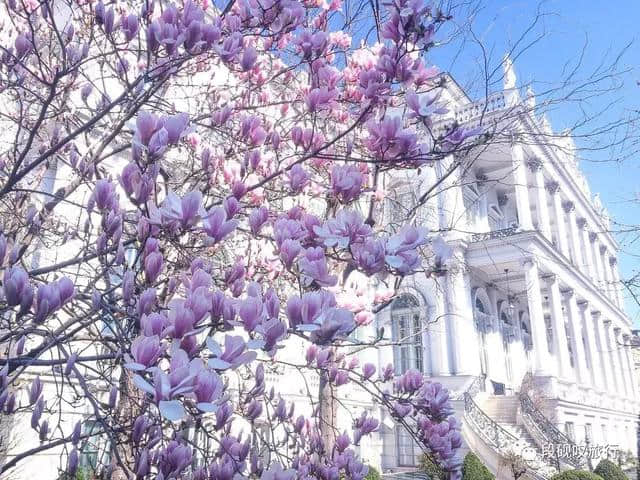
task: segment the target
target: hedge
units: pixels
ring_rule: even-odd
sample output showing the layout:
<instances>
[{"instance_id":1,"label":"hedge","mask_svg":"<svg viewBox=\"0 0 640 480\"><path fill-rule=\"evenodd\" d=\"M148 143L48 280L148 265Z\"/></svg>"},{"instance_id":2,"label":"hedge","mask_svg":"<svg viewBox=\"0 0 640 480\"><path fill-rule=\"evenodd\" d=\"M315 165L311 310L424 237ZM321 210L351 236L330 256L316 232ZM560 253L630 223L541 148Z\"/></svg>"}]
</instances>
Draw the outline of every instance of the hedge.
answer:
<instances>
[{"instance_id":1,"label":"hedge","mask_svg":"<svg viewBox=\"0 0 640 480\"><path fill-rule=\"evenodd\" d=\"M607 459L602 459L599 463L594 471L605 480L628 480L628 477L624 473L620 467L613 462Z\"/></svg>"},{"instance_id":2,"label":"hedge","mask_svg":"<svg viewBox=\"0 0 640 480\"><path fill-rule=\"evenodd\" d=\"M463 480L495 480L495 477L479 459L476 455L471 452L468 452L464 459L462 469L462 476Z\"/></svg>"},{"instance_id":3,"label":"hedge","mask_svg":"<svg viewBox=\"0 0 640 480\"><path fill-rule=\"evenodd\" d=\"M604 480L598 474L587 471L581 470L568 470L555 474L550 480Z\"/></svg>"}]
</instances>

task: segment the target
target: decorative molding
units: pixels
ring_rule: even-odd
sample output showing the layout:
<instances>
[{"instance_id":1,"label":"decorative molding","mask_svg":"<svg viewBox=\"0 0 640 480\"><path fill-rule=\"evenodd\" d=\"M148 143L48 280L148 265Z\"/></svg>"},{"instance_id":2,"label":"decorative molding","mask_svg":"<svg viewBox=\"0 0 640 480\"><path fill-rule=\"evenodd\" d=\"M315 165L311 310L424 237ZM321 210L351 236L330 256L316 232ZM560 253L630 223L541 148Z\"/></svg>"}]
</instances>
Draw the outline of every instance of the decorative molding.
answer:
<instances>
[{"instance_id":1,"label":"decorative molding","mask_svg":"<svg viewBox=\"0 0 640 480\"><path fill-rule=\"evenodd\" d=\"M559 193L561 189L560 184L557 182L553 181L546 184L546 188L549 193L553 195Z\"/></svg>"},{"instance_id":2,"label":"decorative molding","mask_svg":"<svg viewBox=\"0 0 640 480\"><path fill-rule=\"evenodd\" d=\"M531 172L535 172L543 170L542 169L543 164L541 160L536 157L532 157L527 161L527 165Z\"/></svg>"},{"instance_id":3,"label":"decorative molding","mask_svg":"<svg viewBox=\"0 0 640 480\"><path fill-rule=\"evenodd\" d=\"M568 213L572 211L575 211L575 206L574 202L570 201L565 201L562 206L566 213Z\"/></svg>"}]
</instances>

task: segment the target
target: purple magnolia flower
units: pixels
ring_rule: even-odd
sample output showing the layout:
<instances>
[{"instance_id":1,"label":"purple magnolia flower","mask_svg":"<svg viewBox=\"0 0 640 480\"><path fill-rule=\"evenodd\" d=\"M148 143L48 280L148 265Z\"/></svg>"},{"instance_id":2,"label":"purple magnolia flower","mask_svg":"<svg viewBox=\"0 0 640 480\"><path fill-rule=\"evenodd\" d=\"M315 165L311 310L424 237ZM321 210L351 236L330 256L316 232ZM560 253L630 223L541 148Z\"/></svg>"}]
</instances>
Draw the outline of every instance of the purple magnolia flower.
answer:
<instances>
[{"instance_id":1,"label":"purple magnolia flower","mask_svg":"<svg viewBox=\"0 0 640 480\"><path fill-rule=\"evenodd\" d=\"M134 272L131 270L127 270L123 276L122 287L122 297L125 302L129 303L132 298L134 291Z\"/></svg>"},{"instance_id":2,"label":"purple magnolia flower","mask_svg":"<svg viewBox=\"0 0 640 480\"><path fill-rule=\"evenodd\" d=\"M169 140L169 136L167 131L164 127L160 127L151 137L148 144L148 150L149 156L155 159L161 156L167 149Z\"/></svg>"},{"instance_id":3,"label":"purple magnolia flower","mask_svg":"<svg viewBox=\"0 0 640 480\"><path fill-rule=\"evenodd\" d=\"M162 122L163 126L167 133L167 140L169 144L175 144L185 135L189 121L189 115L185 113L181 113L171 116L165 117Z\"/></svg>"},{"instance_id":4,"label":"purple magnolia flower","mask_svg":"<svg viewBox=\"0 0 640 480\"><path fill-rule=\"evenodd\" d=\"M302 249L301 243L297 240L289 239L285 239L280 248L280 257L283 263L287 269L290 269L299 254Z\"/></svg>"},{"instance_id":5,"label":"purple magnolia flower","mask_svg":"<svg viewBox=\"0 0 640 480\"><path fill-rule=\"evenodd\" d=\"M258 55L256 49L251 46L247 46L244 51L240 62L242 70L246 71L250 70L256 62Z\"/></svg>"},{"instance_id":6,"label":"purple magnolia flower","mask_svg":"<svg viewBox=\"0 0 640 480\"><path fill-rule=\"evenodd\" d=\"M358 198L362 190L362 186L364 181L364 177L357 167L353 165L347 165L341 166L337 165L332 168L331 173L331 187L334 194L341 202L348 203Z\"/></svg>"},{"instance_id":7,"label":"purple magnolia flower","mask_svg":"<svg viewBox=\"0 0 640 480\"><path fill-rule=\"evenodd\" d=\"M65 303L73 297L74 293L74 286L70 279L64 277L56 282L39 286L36 298L36 311L34 320L39 323L43 321L50 314L57 310Z\"/></svg>"},{"instance_id":8,"label":"purple magnolia flower","mask_svg":"<svg viewBox=\"0 0 640 480\"><path fill-rule=\"evenodd\" d=\"M416 249L421 246L427 243L426 229L422 228L417 228L407 225L387 240L385 248L386 252L385 260L388 265L397 271L400 275L405 275L410 273L420 266L420 258Z\"/></svg>"},{"instance_id":9,"label":"purple magnolia flower","mask_svg":"<svg viewBox=\"0 0 640 480\"><path fill-rule=\"evenodd\" d=\"M171 301L168 317L169 326L167 334L174 338L182 338L193 331L195 323L195 317L193 312L185 306L184 302L180 301Z\"/></svg>"},{"instance_id":10,"label":"purple magnolia flower","mask_svg":"<svg viewBox=\"0 0 640 480\"><path fill-rule=\"evenodd\" d=\"M99 179L96 183L93 195L96 205L101 210L116 209L118 205L117 197L115 191L115 185L110 181L106 179Z\"/></svg>"},{"instance_id":11,"label":"purple magnolia flower","mask_svg":"<svg viewBox=\"0 0 640 480\"><path fill-rule=\"evenodd\" d=\"M254 399L246 406L246 413L245 417L251 422L255 420L261 415L263 410L262 403Z\"/></svg>"},{"instance_id":12,"label":"purple magnolia flower","mask_svg":"<svg viewBox=\"0 0 640 480\"><path fill-rule=\"evenodd\" d=\"M334 89L330 89L326 87L312 89L306 96L306 104L309 111L314 112L322 109L328 107L331 102L337 97L337 91Z\"/></svg>"},{"instance_id":13,"label":"purple magnolia flower","mask_svg":"<svg viewBox=\"0 0 640 480\"><path fill-rule=\"evenodd\" d=\"M295 164L290 170L288 175L289 179L289 183L291 190L295 193L300 193L309 182L309 176L302 166L299 164Z\"/></svg>"},{"instance_id":14,"label":"purple magnolia flower","mask_svg":"<svg viewBox=\"0 0 640 480\"><path fill-rule=\"evenodd\" d=\"M402 129L402 119L398 117L385 117L381 122L370 122L368 126L369 133L369 137L365 140L365 144L368 148L378 159L395 161L400 160L414 160L411 158L418 154L417 138L416 134L408 130Z\"/></svg>"},{"instance_id":15,"label":"purple magnolia flower","mask_svg":"<svg viewBox=\"0 0 640 480\"><path fill-rule=\"evenodd\" d=\"M353 244L351 248L354 259L358 268L368 275L373 275L382 271L385 266L385 243L381 240L372 238L368 238L362 243Z\"/></svg>"},{"instance_id":16,"label":"purple magnolia flower","mask_svg":"<svg viewBox=\"0 0 640 480\"><path fill-rule=\"evenodd\" d=\"M31 40L26 34L20 33L16 38L14 43L16 54L18 58L22 58L33 50L33 44Z\"/></svg>"},{"instance_id":17,"label":"purple magnolia flower","mask_svg":"<svg viewBox=\"0 0 640 480\"><path fill-rule=\"evenodd\" d=\"M445 114L449 111L445 108L440 106L438 103L440 97L440 93L434 94L417 94L412 90L407 92L406 99L407 105L411 111L410 117L429 117L433 115ZM423 120L429 122L426 124L432 125L428 118L423 118Z\"/></svg>"},{"instance_id":18,"label":"purple magnolia flower","mask_svg":"<svg viewBox=\"0 0 640 480\"><path fill-rule=\"evenodd\" d=\"M276 318L272 318L272 319L264 321L260 328L265 343L264 350L268 352L272 352L278 343L285 335L287 331L286 326L283 322Z\"/></svg>"},{"instance_id":19,"label":"purple magnolia flower","mask_svg":"<svg viewBox=\"0 0 640 480\"><path fill-rule=\"evenodd\" d=\"M412 393L417 391L424 383L424 378L422 374L418 371L414 369L411 369L406 372L394 382L394 386L396 390L400 393Z\"/></svg>"},{"instance_id":20,"label":"purple magnolia flower","mask_svg":"<svg viewBox=\"0 0 640 480\"><path fill-rule=\"evenodd\" d=\"M200 403L210 403L220 398L223 391L223 383L221 378L216 372L202 369L197 375L195 383L194 395L196 396L196 400Z\"/></svg>"},{"instance_id":21,"label":"purple magnolia flower","mask_svg":"<svg viewBox=\"0 0 640 480\"><path fill-rule=\"evenodd\" d=\"M257 355L255 351L247 351L247 346L243 338L239 336L226 335L224 343L224 352L220 347L210 336L207 340L207 346L214 356L209 361L209 367L216 369L220 369L235 368L243 364L253 361Z\"/></svg>"},{"instance_id":22,"label":"purple magnolia flower","mask_svg":"<svg viewBox=\"0 0 640 480\"><path fill-rule=\"evenodd\" d=\"M131 14L122 17L121 26L124 33L126 41L131 41L136 35L139 29L138 18L136 14Z\"/></svg>"},{"instance_id":23,"label":"purple magnolia flower","mask_svg":"<svg viewBox=\"0 0 640 480\"><path fill-rule=\"evenodd\" d=\"M168 324L168 319L164 315L157 313L143 314L140 320L141 329L142 333L146 336L162 336L163 333Z\"/></svg>"},{"instance_id":24,"label":"purple magnolia flower","mask_svg":"<svg viewBox=\"0 0 640 480\"><path fill-rule=\"evenodd\" d=\"M335 306L336 302L333 294L325 290L320 290L316 291L303 293L302 297L293 296L287 301L286 312L291 328L297 327L298 325L315 323L321 312Z\"/></svg>"},{"instance_id":25,"label":"purple magnolia flower","mask_svg":"<svg viewBox=\"0 0 640 480\"><path fill-rule=\"evenodd\" d=\"M147 282L151 284L154 283L162 271L163 267L163 257L161 253L157 251L155 251L146 256L144 263L144 269L147 280Z\"/></svg>"},{"instance_id":26,"label":"purple magnolia flower","mask_svg":"<svg viewBox=\"0 0 640 480\"><path fill-rule=\"evenodd\" d=\"M244 325L245 330L248 332L253 332L262 321L264 317L262 298L250 296L241 302L238 313Z\"/></svg>"},{"instance_id":27,"label":"purple magnolia flower","mask_svg":"<svg viewBox=\"0 0 640 480\"><path fill-rule=\"evenodd\" d=\"M27 273L19 266L10 267L5 270L3 278L3 284L5 297L9 306L21 305L21 312L25 312L30 308L33 301L33 287L30 285Z\"/></svg>"},{"instance_id":28,"label":"purple magnolia flower","mask_svg":"<svg viewBox=\"0 0 640 480\"><path fill-rule=\"evenodd\" d=\"M372 232L370 226L365 224L363 218L358 212L351 210L341 210L334 219L329 220L321 227L314 227L314 231L323 244L328 247L333 247L346 248L351 244L360 243L370 236Z\"/></svg>"},{"instance_id":29,"label":"purple magnolia flower","mask_svg":"<svg viewBox=\"0 0 640 480\"><path fill-rule=\"evenodd\" d=\"M284 470L281 464L277 462L271 464L268 470L264 471L260 479L261 480L293 480L296 476L296 472L294 469L290 469Z\"/></svg>"},{"instance_id":30,"label":"purple magnolia flower","mask_svg":"<svg viewBox=\"0 0 640 480\"><path fill-rule=\"evenodd\" d=\"M227 220L227 214L223 207L217 207L210 210L203 221L203 229L207 234L212 239L214 243L218 243L228 235L234 231L238 224L238 220Z\"/></svg>"},{"instance_id":31,"label":"purple magnolia flower","mask_svg":"<svg viewBox=\"0 0 640 480\"><path fill-rule=\"evenodd\" d=\"M154 366L161 355L163 354L164 350L157 335L151 336L139 336L134 339L131 345L131 354L134 363L127 364L128 369L139 370Z\"/></svg>"},{"instance_id":32,"label":"purple magnolia flower","mask_svg":"<svg viewBox=\"0 0 640 480\"><path fill-rule=\"evenodd\" d=\"M332 341L337 338L348 336L355 328L354 314L348 310L337 308L331 308L321 313L317 320L320 326L311 332L310 340L314 343L320 345L324 345Z\"/></svg>"},{"instance_id":33,"label":"purple magnolia flower","mask_svg":"<svg viewBox=\"0 0 640 480\"><path fill-rule=\"evenodd\" d=\"M326 258L323 250L319 247L312 247L307 249L306 249L303 255L298 262L301 273L303 274L302 281L307 286L314 282L321 286L333 286L337 284L337 276L329 274Z\"/></svg>"},{"instance_id":34,"label":"purple magnolia flower","mask_svg":"<svg viewBox=\"0 0 640 480\"><path fill-rule=\"evenodd\" d=\"M365 379L369 379L370 378L375 374L376 368L372 363L365 363L363 367L362 368L362 374Z\"/></svg>"},{"instance_id":35,"label":"purple magnolia flower","mask_svg":"<svg viewBox=\"0 0 640 480\"><path fill-rule=\"evenodd\" d=\"M156 288L148 288L139 297L136 309L137 312L140 317L150 313L154 307L156 302Z\"/></svg>"},{"instance_id":36,"label":"purple magnolia flower","mask_svg":"<svg viewBox=\"0 0 640 480\"><path fill-rule=\"evenodd\" d=\"M241 207L237 199L233 196L229 196L224 200L223 205L225 211L229 220L236 215L240 211Z\"/></svg>"},{"instance_id":37,"label":"purple magnolia flower","mask_svg":"<svg viewBox=\"0 0 640 480\"><path fill-rule=\"evenodd\" d=\"M147 111L140 111L136 119L136 128L134 136L134 141L146 146L149 144L151 138L156 131L162 127L159 117Z\"/></svg>"},{"instance_id":38,"label":"purple magnolia flower","mask_svg":"<svg viewBox=\"0 0 640 480\"><path fill-rule=\"evenodd\" d=\"M359 445L360 439L364 436L369 434L377 430L379 425L379 421L371 417L367 417L366 410L354 423L354 444Z\"/></svg>"},{"instance_id":39,"label":"purple magnolia flower","mask_svg":"<svg viewBox=\"0 0 640 480\"><path fill-rule=\"evenodd\" d=\"M194 225L204 213L201 206L202 200L202 193L199 191L193 191L188 193L182 198L178 197L175 193L169 192L160 209L161 218L163 223L170 225L174 225L178 224L183 228L187 228Z\"/></svg>"}]
</instances>

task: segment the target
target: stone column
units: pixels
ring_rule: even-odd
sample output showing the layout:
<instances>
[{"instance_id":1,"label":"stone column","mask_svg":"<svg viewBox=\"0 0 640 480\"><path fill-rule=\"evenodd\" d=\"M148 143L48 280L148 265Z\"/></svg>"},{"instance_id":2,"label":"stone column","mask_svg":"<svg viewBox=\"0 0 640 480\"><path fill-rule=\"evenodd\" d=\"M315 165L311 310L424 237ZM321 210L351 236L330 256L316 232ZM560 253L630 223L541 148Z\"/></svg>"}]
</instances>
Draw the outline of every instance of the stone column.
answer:
<instances>
[{"instance_id":1,"label":"stone column","mask_svg":"<svg viewBox=\"0 0 640 480\"><path fill-rule=\"evenodd\" d=\"M547 199L547 191L545 186L542 162L538 158L530 161L528 165L534 176L534 186L536 190L538 225L539 230L550 242L552 238L551 233L550 220Z\"/></svg>"},{"instance_id":2,"label":"stone column","mask_svg":"<svg viewBox=\"0 0 640 480\"><path fill-rule=\"evenodd\" d=\"M587 346L591 378L593 387L597 389L602 389L602 380L599 353L597 349L593 322L590 308L588 302L585 301L578 304L581 310L581 319L585 334Z\"/></svg>"},{"instance_id":3,"label":"stone column","mask_svg":"<svg viewBox=\"0 0 640 480\"><path fill-rule=\"evenodd\" d=\"M605 320L604 325L607 350L606 355L611 366L612 384L614 387L612 393L620 395L623 390L623 388L620 377L620 365L618 365L616 348L612 324L610 320Z\"/></svg>"},{"instance_id":4,"label":"stone column","mask_svg":"<svg viewBox=\"0 0 640 480\"><path fill-rule=\"evenodd\" d=\"M602 265L600 259L600 248L596 233L591 233L589 237L591 241L591 246L592 262L594 267L595 279L595 283L598 287L602 286L603 273L602 272Z\"/></svg>"},{"instance_id":5,"label":"stone column","mask_svg":"<svg viewBox=\"0 0 640 480\"><path fill-rule=\"evenodd\" d=\"M578 225L581 231L585 265L585 272L590 279L595 280L596 276L594 269L592 252L592 248L590 238L590 233L587 227L587 220L581 217L578 221Z\"/></svg>"},{"instance_id":6,"label":"stone column","mask_svg":"<svg viewBox=\"0 0 640 480\"><path fill-rule=\"evenodd\" d=\"M429 327L429 353L432 369L432 375L437 376L446 376L451 375L451 367L449 359L448 331L447 322L445 291L448 287L445 281L445 277L440 277L436 286L435 299L436 303L435 308L436 315L433 323Z\"/></svg>"},{"instance_id":7,"label":"stone column","mask_svg":"<svg viewBox=\"0 0 640 480\"><path fill-rule=\"evenodd\" d=\"M446 276L447 286L445 293L448 320L451 326L451 344L453 348L453 358L452 373L459 375L472 375L476 376L480 374L479 355L479 341L476 328L474 324L473 311L471 304L469 281L464 262L464 251L457 246L454 250L454 256L449 263L448 271Z\"/></svg>"},{"instance_id":8,"label":"stone column","mask_svg":"<svg viewBox=\"0 0 640 480\"><path fill-rule=\"evenodd\" d=\"M518 144L514 144L511 148L511 152L513 165L514 186L519 226L520 230L532 230L533 228L529 198L528 187L524 154L522 146Z\"/></svg>"},{"instance_id":9,"label":"stone column","mask_svg":"<svg viewBox=\"0 0 640 480\"><path fill-rule=\"evenodd\" d=\"M466 211L464 203L460 175L460 168L455 166L456 161L453 155L449 155L435 164L436 174L438 180L448 174L448 175L442 182L437 196L439 201L438 205L440 230L449 232L449 238L460 238L466 236L467 228L466 215Z\"/></svg>"},{"instance_id":10,"label":"stone column","mask_svg":"<svg viewBox=\"0 0 640 480\"><path fill-rule=\"evenodd\" d=\"M543 311L538 266L534 259L527 259L523 262L524 266L528 305L531 328L531 332L533 340L533 353L535 358L534 365L534 374L538 376L550 376L550 356L548 350L546 335L546 329Z\"/></svg>"},{"instance_id":11,"label":"stone column","mask_svg":"<svg viewBox=\"0 0 640 480\"><path fill-rule=\"evenodd\" d=\"M558 372L559 376L564 379L572 379L573 373L570 364L567 339L565 329L564 315L562 307L562 301L559 286L559 281L556 275L550 275L544 278L547 281L552 321L553 336L554 346L553 344L554 353L557 359L559 371Z\"/></svg>"},{"instance_id":12,"label":"stone column","mask_svg":"<svg viewBox=\"0 0 640 480\"><path fill-rule=\"evenodd\" d=\"M576 268L580 269L582 265L581 251L580 246L580 241L574 203L569 200L562 205L567 215L569 227L569 231L571 250L571 254L572 262Z\"/></svg>"},{"instance_id":13,"label":"stone column","mask_svg":"<svg viewBox=\"0 0 640 480\"><path fill-rule=\"evenodd\" d=\"M620 390L621 395L624 392L626 398L632 398L631 391L629 387L627 369L623 354L624 349L624 345L620 328L613 328L614 348L614 355L616 359L616 363L618 368L618 377L622 386Z\"/></svg>"},{"instance_id":14,"label":"stone column","mask_svg":"<svg viewBox=\"0 0 640 480\"><path fill-rule=\"evenodd\" d=\"M595 328L597 347L600 353L600 360L602 376L604 380L603 385L602 383L603 390L608 390L610 391L615 389L613 366L611 360L609 352L609 347L604 322L601 317L601 313L595 310L592 314Z\"/></svg>"},{"instance_id":15,"label":"stone column","mask_svg":"<svg viewBox=\"0 0 640 480\"><path fill-rule=\"evenodd\" d=\"M557 233L556 237L557 243L561 253L568 259L570 258L567 231L564 219L565 215L562 205L562 201L559 184L556 182L552 182L547 185L547 189L552 196L553 208L556 224Z\"/></svg>"},{"instance_id":16,"label":"stone column","mask_svg":"<svg viewBox=\"0 0 640 480\"><path fill-rule=\"evenodd\" d=\"M577 306L577 300L572 288L563 292L565 297L570 328L572 332L571 336L572 348L575 353L577 379L578 383L589 384L589 375L586 363L585 352L582 338L580 313Z\"/></svg>"},{"instance_id":17,"label":"stone column","mask_svg":"<svg viewBox=\"0 0 640 480\"><path fill-rule=\"evenodd\" d=\"M616 257L610 257L610 265L612 274L614 295L614 301L622 310L624 307L624 301L622 291L622 284L620 280L619 272Z\"/></svg>"},{"instance_id":18,"label":"stone column","mask_svg":"<svg viewBox=\"0 0 640 480\"><path fill-rule=\"evenodd\" d=\"M631 350L631 336L627 335L623 335L623 339L625 347L624 350L624 355L627 367L627 371L629 376L629 384L631 387L633 398L637 400L639 398L640 394L638 390L638 384L635 372L633 360Z\"/></svg>"},{"instance_id":19,"label":"stone column","mask_svg":"<svg viewBox=\"0 0 640 480\"><path fill-rule=\"evenodd\" d=\"M601 287L604 291L606 296L610 297L611 283L609 273L609 265L607 260L608 256L607 253L607 249L604 245L600 245L600 256L599 258L602 264L602 285Z\"/></svg>"}]
</instances>

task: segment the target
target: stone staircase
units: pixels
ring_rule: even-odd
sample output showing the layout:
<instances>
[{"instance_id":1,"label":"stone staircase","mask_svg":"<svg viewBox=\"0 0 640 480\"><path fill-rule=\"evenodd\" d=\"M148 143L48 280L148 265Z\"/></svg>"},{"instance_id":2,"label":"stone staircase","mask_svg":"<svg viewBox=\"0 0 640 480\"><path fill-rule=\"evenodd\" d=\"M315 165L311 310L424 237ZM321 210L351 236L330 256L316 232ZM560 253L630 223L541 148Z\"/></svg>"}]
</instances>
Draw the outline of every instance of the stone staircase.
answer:
<instances>
[{"instance_id":1,"label":"stone staircase","mask_svg":"<svg viewBox=\"0 0 640 480\"><path fill-rule=\"evenodd\" d=\"M529 467L526 477L538 480L548 479L558 471L543 457L542 453L534 440L524 427L518 423L518 414L520 407L520 398L516 395L501 396L491 395L484 396L482 400L478 399L478 406L487 417L497 424L498 428L507 433L507 442L504 441L505 434L501 434L502 441L498 444L492 445L498 455L506 458L511 454L517 455L523 458ZM478 429L478 421L474 425ZM493 427L494 433L497 428Z\"/></svg>"}]
</instances>

